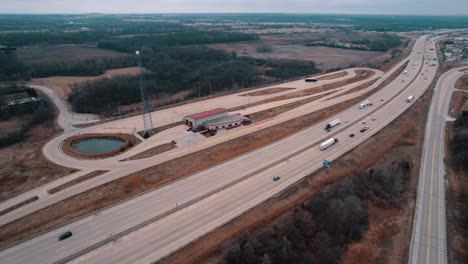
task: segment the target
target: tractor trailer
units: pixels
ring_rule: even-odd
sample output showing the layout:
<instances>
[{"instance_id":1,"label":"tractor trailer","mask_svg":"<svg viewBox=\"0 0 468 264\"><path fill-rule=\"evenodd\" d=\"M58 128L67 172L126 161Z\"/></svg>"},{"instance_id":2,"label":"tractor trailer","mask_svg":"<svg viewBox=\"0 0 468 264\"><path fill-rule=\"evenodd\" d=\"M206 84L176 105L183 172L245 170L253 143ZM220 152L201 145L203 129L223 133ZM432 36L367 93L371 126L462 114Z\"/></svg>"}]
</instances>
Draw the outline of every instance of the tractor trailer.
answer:
<instances>
[{"instance_id":1,"label":"tractor trailer","mask_svg":"<svg viewBox=\"0 0 468 264\"><path fill-rule=\"evenodd\" d=\"M320 149L323 150L324 150L337 143L338 141L338 139L336 138L331 138L327 140L320 144Z\"/></svg>"},{"instance_id":2,"label":"tractor trailer","mask_svg":"<svg viewBox=\"0 0 468 264\"><path fill-rule=\"evenodd\" d=\"M333 127L339 124L340 124L341 120L339 119L335 119L331 121L326 124L325 129L326 130L328 131L329 130Z\"/></svg>"}]
</instances>

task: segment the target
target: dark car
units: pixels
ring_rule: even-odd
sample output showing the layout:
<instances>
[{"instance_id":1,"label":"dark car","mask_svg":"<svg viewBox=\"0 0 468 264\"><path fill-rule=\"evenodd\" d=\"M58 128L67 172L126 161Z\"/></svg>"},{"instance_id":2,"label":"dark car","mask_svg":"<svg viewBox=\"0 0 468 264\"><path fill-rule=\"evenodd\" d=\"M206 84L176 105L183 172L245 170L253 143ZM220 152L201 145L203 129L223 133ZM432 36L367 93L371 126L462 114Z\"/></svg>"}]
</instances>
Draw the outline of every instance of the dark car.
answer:
<instances>
[{"instance_id":1,"label":"dark car","mask_svg":"<svg viewBox=\"0 0 468 264\"><path fill-rule=\"evenodd\" d=\"M68 238L72 236L72 232L70 231L68 231L63 233L58 237L58 241L61 241Z\"/></svg>"},{"instance_id":2,"label":"dark car","mask_svg":"<svg viewBox=\"0 0 468 264\"><path fill-rule=\"evenodd\" d=\"M276 177L273 177L273 181L277 181L281 179L282 178L278 176L274 176Z\"/></svg>"},{"instance_id":3,"label":"dark car","mask_svg":"<svg viewBox=\"0 0 468 264\"><path fill-rule=\"evenodd\" d=\"M359 131L362 133L364 133L366 130L364 128Z\"/></svg>"},{"instance_id":4,"label":"dark car","mask_svg":"<svg viewBox=\"0 0 468 264\"><path fill-rule=\"evenodd\" d=\"M176 144L178 143L174 140L172 140L171 142L172 144Z\"/></svg>"},{"instance_id":5,"label":"dark car","mask_svg":"<svg viewBox=\"0 0 468 264\"><path fill-rule=\"evenodd\" d=\"M351 138L355 136L355 134L349 134L349 138L350 136Z\"/></svg>"}]
</instances>

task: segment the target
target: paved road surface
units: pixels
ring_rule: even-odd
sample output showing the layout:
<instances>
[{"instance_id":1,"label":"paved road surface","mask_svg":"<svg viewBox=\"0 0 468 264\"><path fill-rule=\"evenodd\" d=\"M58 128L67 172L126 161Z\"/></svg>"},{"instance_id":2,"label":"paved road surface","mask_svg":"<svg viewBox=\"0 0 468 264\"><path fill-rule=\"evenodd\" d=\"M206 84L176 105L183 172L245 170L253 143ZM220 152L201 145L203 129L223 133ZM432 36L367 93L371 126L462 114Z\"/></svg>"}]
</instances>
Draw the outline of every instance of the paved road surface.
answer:
<instances>
[{"instance_id":1,"label":"paved road surface","mask_svg":"<svg viewBox=\"0 0 468 264\"><path fill-rule=\"evenodd\" d=\"M152 137L128 152L113 158L94 160L81 160L70 157L60 152L60 148L56 144L60 143L66 135L62 135L48 143L44 148L42 152L56 156L61 159L65 159L71 164L78 164L83 167L81 170L89 172L96 169L111 170L100 177L94 178L73 186L63 191L50 195L46 191L62 184L73 180L85 174L77 173L39 187L0 204L0 210L6 209L30 198L35 196L39 196L39 200L20 208L0 217L0 225L7 223L71 196L82 192L137 171L186 155L192 152L204 149L240 136L254 132L321 109L352 98L366 92L370 89L373 89L383 81L379 80L373 86L356 93L350 94L327 100L334 95L327 96L307 104L299 108L284 113L265 122L256 123L250 126L242 127L228 131L223 135L207 138L188 132L183 128L178 127L161 132L157 136ZM170 151L144 159L121 162L119 160L126 158L152 146L158 145L158 142L170 142L174 137L178 135L176 129L180 129L185 136L183 140L176 139L182 143L190 138L190 143ZM357 86L360 82L344 86L339 93L344 92ZM384 75L388 76L391 72ZM202 138L201 142L198 138Z\"/></svg>"},{"instance_id":2,"label":"paved road surface","mask_svg":"<svg viewBox=\"0 0 468 264\"><path fill-rule=\"evenodd\" d=\"M270 145L168 185L80 220L58 229L52 231L0 252L0 257L7 263L21 263L35 261L47 263L57 261L102 241L108 240L123 232L146 221L159 220L127 236L117 239L115 243L108 244L84 256L86 262L100 262L101 256L105 263L110 263L112 258L116 257L116 263L135 263L148 257L153 260L158 259L228 221L289 186L320 167L322 158L333 160L373 135L406 110L410 105L405 100L411 93L417 98L425 91L435 75L436 67L431 67L423 61L425 39L421 38L415 45L414 52L411 56L407 75L401 76L387 87L373 96L371 100L375 102L374 108L359 110L356 106L338 115L344 120L349 120L349 124L342 124L330 134L323 132L324 122ZM317 145L322 139L336 134L340 139L340 143L325 152L319 151ZM71 239L58 243L56 240L57 234L65 230L72 230L75 234ZM357 131L363 126L359 123L365 119L370 123L370 116L377 119L363 135ZM282 180L276 183L270 179L275 175L282 175ZM346 136L352 132L358 135L352 139ZM134 239L138 240L138 244L128 243ZM412 79L416 80L404 91ZM427 78L420 76L421 72L425 73ZM259 169L258 164L266 165ZM377 111L372 110L380 107Z\"/></svg>"},{"instance_id":3,"label":"paved road surface","mask_svg":"<svg viewBox=\"0 0 468 264\"><path fill-rule=\"evenodd\" d=\"M445 138L445 126L452 93L457 79L464 74L459 68L450 71L444 74L438 79L429 112L426 128L422 160L420 171L418 192L417 196L415 220L414 219L410 248L410 252L409 263L414 264L424 263L431 264L443 264L447 263L447 257L445 193L446 183L444 162Z\"/></svg>"}]
</instances>

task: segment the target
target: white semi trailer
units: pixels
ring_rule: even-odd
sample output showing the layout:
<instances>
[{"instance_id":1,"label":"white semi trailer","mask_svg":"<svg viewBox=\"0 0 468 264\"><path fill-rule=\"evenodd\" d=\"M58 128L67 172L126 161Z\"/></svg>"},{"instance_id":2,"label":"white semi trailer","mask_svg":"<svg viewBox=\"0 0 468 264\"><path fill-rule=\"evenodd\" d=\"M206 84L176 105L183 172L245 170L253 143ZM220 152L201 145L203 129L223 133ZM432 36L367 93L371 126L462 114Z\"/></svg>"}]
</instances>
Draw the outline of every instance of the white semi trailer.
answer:
<instances>
[{"instance_id":1,"label":"white semi trailer","mask_svg":"<svg viewBox=\"0 0 468 264\"><path fill-rule=\"evenodd\" d=\"M331 121L326 124L325 129L325 130L329 130L333 127L341 123L341 120L339 119L335 119Z\"/></svg>"},{"instance_id":2,"label":"white semi trailer","mask_svg":"<svg viewBox=\"0 0 468 264\"><path fill-rule=\"evenodd\" d=\"M331 138L327 140L320 144L320 149L323 150L324 150L333 145L337 143L338 141L338 139L336 138Z\"/></svg>"}]
</instances>

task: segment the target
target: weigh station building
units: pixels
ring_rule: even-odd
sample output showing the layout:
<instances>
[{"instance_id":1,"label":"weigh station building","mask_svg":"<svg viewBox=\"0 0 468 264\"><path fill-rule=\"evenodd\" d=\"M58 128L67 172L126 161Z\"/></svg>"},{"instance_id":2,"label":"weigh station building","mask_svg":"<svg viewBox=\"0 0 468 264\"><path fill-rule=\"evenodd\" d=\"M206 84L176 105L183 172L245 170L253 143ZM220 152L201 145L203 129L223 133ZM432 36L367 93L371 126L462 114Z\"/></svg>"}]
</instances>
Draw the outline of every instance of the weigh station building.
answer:
<instances>
[{"instance_id":1,"label":"weigh station building","mask_svg":"<svg viewBox=\"0 0 468 264\"><path fill-rule=\"evenodd\" d=\"M212 131L221 129L226 128L230 128L241 125L244 118L239 114L230 115L226 108L217 108L215 109L199 113L184 117L184 121L186 125L193 129L207 129Z\"/></svg>"}]
</instances>

